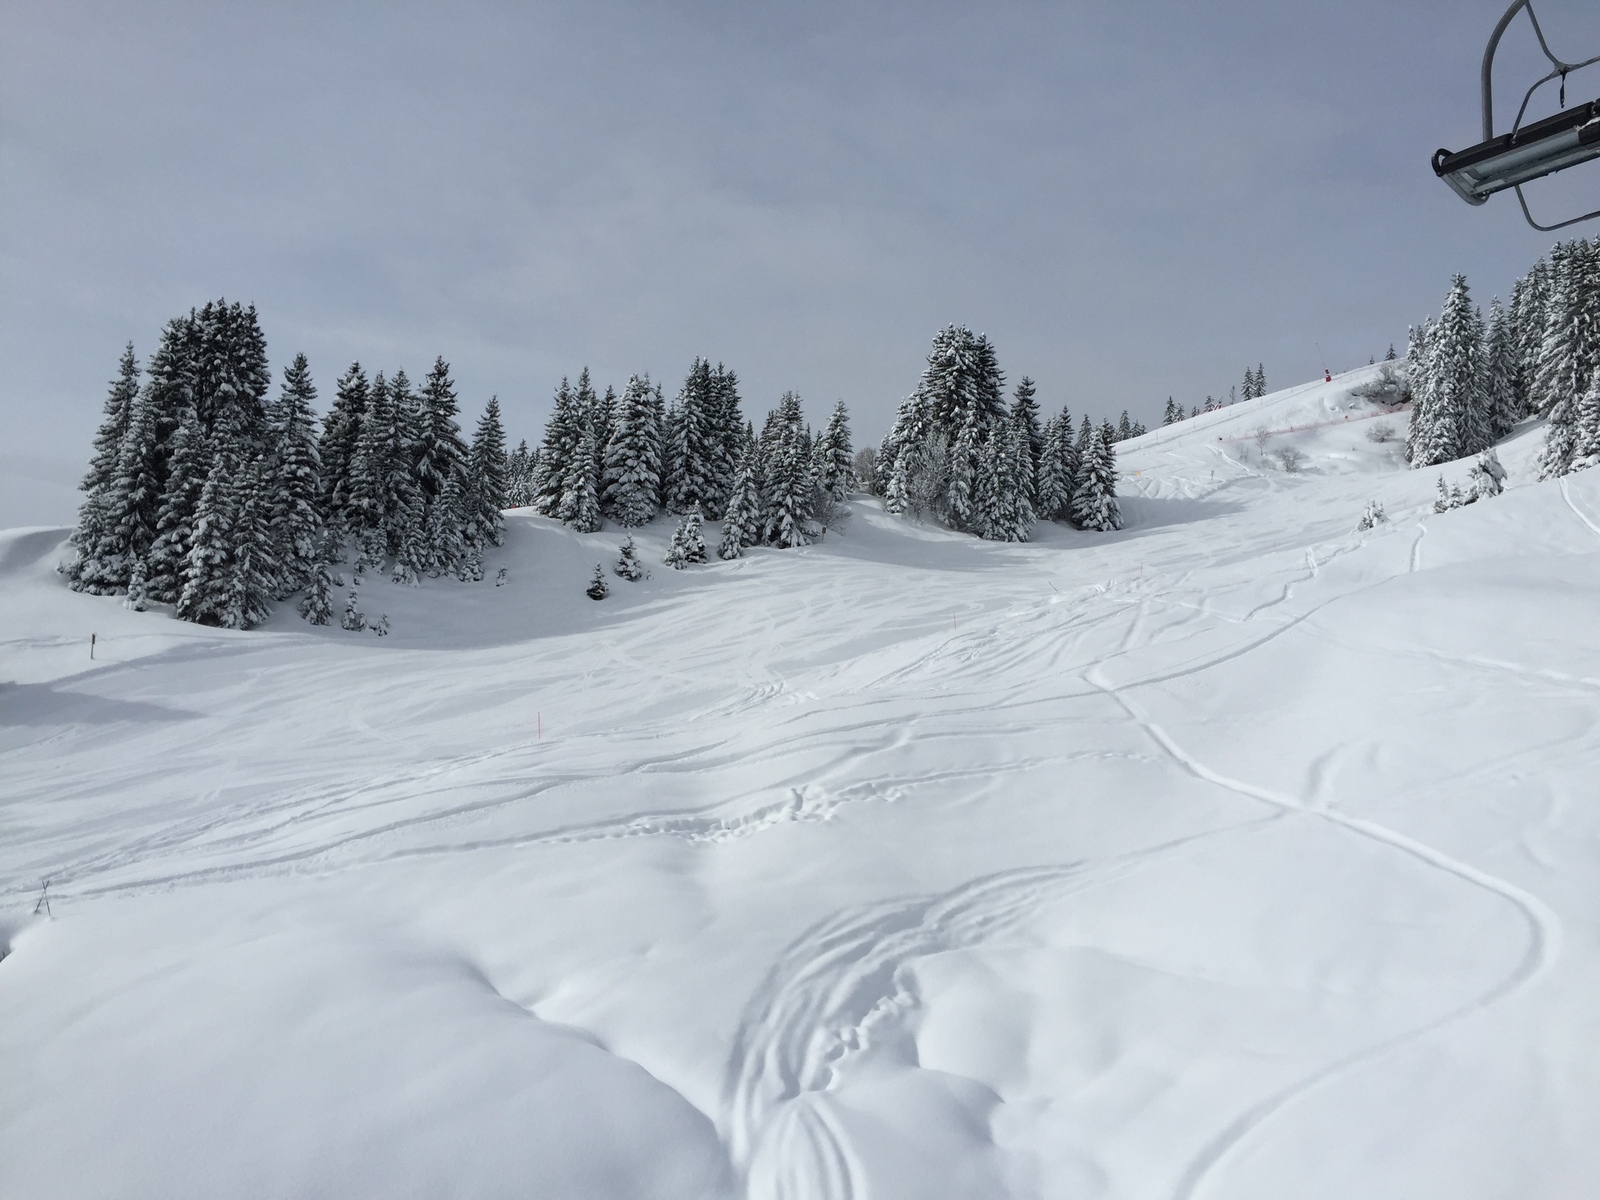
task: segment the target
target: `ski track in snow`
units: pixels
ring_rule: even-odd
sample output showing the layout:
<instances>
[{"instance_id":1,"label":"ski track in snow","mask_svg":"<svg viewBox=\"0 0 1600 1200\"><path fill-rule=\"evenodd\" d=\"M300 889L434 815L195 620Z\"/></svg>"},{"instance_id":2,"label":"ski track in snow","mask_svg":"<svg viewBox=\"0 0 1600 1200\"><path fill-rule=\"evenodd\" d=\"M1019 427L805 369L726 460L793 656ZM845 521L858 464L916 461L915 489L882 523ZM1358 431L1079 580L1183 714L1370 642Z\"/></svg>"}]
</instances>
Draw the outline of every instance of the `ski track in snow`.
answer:
<instances>
[{"instance_id":1,"label":"ski track in snow","mask_svg":"<svg viewBox=\"0 0 1600 1200\"><path fill-rule=\"evenodd\" d=\"M746 1005L726 1071L727 1136L733 1161L743 1174L753 1200L854 1200L871 1192L847 1137L828 1113L827 1093L852 1059L899 1032L919 1003L901 972L914 959L949 951L1002 943L1049 901L1110 882L1199 843L1278 818L1276 814L1260 820L1208 830L1106 860L1024 868L975 879L941 895L893 901L841 912L813 927L787 949Z\"/></svg>"},{"instance_id":2,"label":"ski track in snow","mask_svg":"<svg viewBox=\"0 0 1600 1200\"><path fill-rule=\"evenodd\" d=\"M1235 1151L1278 1112L1312 1090L1384 1055L1482 1011L1537 983L1561 954L1564 927L1555 912L1535 895L1381 824L1324 807L1308 805L1297 799L1217 773L1187 752L1124 693L1135 684L1116 687L1102 682L1092 668L1084 678L1117 701L1131 718L1186 771L1203 780L1286 811L1323 820L1391 848L1504 899L1517 908L1529 926L1530 940L1525 956L1510 974L1477 998L1433 1020L1329 1064L1256 1103L1223 1128L1185 1169L1173 1194L1174 1200L1189 1200L1201 1196L1208 1181Z\"/></svg>"}]
</instances>

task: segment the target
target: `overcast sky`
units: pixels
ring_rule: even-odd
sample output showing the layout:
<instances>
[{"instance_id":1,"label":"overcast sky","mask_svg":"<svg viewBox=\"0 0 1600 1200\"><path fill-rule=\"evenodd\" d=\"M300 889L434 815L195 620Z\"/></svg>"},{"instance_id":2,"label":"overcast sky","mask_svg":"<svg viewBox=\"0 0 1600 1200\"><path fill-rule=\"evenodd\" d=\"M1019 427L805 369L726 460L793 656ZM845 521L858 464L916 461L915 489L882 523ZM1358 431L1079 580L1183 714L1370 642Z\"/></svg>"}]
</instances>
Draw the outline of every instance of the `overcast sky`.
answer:
<instances>
[{"instance_id":1,"label":"overcast sky","mask_svg":"<svg viewBox=\"0 0 1600 1200\"><path fill-rule=\"evenodd\" d=\"M696 354L724 361L740 374L746 412L758 418L788 388L799 390L814 418L845 398L860 438L876 439L915 380L934 330L955 321L990 334L1010 381L1032 374L1046 406L1155 419L1169 394L1188 405L1227 391L1258 360L1275 387L1368 360L1441 302L1452 272L1464 271L1485 303L1549 246L1504 197L1474 210L1431 175L1428 154L1478 140L1477 66L1501 0L1442 3L604 3L95 3L0 0L0 414L5 472L0 524L71 518L75 482L123 343L148 356L164 320L218 295L258 305L275 370L304 350L325 397L349 361L420 376L438 353L452 363L468 423L497 392L513 439L537 440L556 382L588 363L601 385L647 370L674 392ZM1574 59L1600 51L1600 16L1580 0L1543 0L1546 31ZM1535 69L1520 27L1502 52L1505 80Z\"/></svg>"}]
</instances>

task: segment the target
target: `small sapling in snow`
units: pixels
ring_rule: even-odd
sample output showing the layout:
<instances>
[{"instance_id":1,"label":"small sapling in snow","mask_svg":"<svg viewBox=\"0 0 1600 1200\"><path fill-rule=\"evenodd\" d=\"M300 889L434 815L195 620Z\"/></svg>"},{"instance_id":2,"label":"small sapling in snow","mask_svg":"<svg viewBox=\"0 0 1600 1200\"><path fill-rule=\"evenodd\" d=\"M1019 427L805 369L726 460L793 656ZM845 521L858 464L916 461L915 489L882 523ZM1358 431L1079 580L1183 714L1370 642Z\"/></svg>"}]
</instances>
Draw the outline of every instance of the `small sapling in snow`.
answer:
<instances>
[{"instance_id":1,"label":"small sapling in snow","mask_svg":"<svg viewBox=\"0 0 1600 1200\"><path fill-rule=\"evenodd\" d=\"M619 557L614 567L615 574L622 578L631 582L637 582L645 577L645 571L637 556L637 552L633 537L630 535L620 548Z\"/></svg>"},{"instance_id":2,"label":"small sapling in snow","mask_svg":"<svg viewBox=\"0 0 1600 1200\"><path fill-rule=\"evenodd\" d=\"M586 590L586 595L593 600L598 601L605 599L609 594L609 587L605 579L602 564L597 564L591 580Z\"/></svg>"},{"instance_id":3,"label":"small sapling in snow","mask_svg":"<svg viewBox=\"0 0 1600 1200\"><path fill-rule=\"evenodd\" d=\"M1387 516L1381 504L1376 501L1369 501L1365 511L1358 525L1358 530L1367 531L1388 522Z\"/></svg>"}]
</instances>

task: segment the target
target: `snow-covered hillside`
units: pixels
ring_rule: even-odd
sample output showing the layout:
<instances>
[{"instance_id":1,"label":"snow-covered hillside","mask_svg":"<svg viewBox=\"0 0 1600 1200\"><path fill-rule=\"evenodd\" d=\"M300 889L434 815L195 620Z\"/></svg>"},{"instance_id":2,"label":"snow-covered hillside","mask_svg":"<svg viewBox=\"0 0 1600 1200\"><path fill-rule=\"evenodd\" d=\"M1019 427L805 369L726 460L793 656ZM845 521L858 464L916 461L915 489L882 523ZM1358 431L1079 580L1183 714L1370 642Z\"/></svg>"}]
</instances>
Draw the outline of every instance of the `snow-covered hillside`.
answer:
<instances>
[{"instance_id":1,"label":"snow-covered hillside","mask_svg":"<svg viewBox=\"0 0 1600 1200\"><path fill-rule=\"evenodd\" d=\"M363 607L391 618L388 638L308 627L287 607L252 633L210 630L65 589L62 529L0 534L0 1037L0 1195L8 1197L328 1197L1191 1198L1569 1198L1600 1193L1600 676L1600 471L1534 484L1538 429L1525 424L1500 451L1512 479L1506 495L1435 516L1435 471L1404 471L1397 443L1364 436L1384 416L1349 394L1375 367L1207 414L1119 446L1126 530L1107 535L1044 527L1030 545L987 543L890 518L868 499L823 544L622 582L598 605L582 595L594 563L615 559L620 533L582 535L516 511L483 584L366 585ZM657 565L671 527L659 521L638 540ZM1356 532L1369 499L1391 522ZM53 920L31 916L47 877Z\"/></svg>"}]
</instances>

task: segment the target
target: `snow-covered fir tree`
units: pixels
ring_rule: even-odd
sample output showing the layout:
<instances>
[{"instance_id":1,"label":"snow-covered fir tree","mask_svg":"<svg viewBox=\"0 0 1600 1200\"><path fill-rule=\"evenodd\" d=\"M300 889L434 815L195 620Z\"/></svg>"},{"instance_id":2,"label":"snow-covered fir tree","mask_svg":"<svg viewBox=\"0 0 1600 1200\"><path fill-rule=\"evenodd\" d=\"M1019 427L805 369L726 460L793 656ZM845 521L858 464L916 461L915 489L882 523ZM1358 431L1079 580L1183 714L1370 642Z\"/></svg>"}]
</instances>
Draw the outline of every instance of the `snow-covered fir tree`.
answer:
<instances>
[{"instance_id":1,"label":"snow-covered fir tree","mask_svg":"<svg viewBox=\"0 0 1600 1200\"><path fill-rule=\"evenodd\" d=\"M335 399L324 419L318 447L322 471L322 506L328 525L341 532L353 532L346 527L346 515L350 505L352 472L363 421L366 415L370 391L367 377L359 362L353 362L337 382Z\"/></svg>"},{"instance_id":2,"label":"snow-covered fir tree","mask_svg":"<svg viewBox=\"0 0 1600 1200\"><path fill-rule=\"evenodd\" d=\"M614 567L614 572L620 577L631 582L637 582L645 577L645 569L638 557L637 548L633 538L630 534L620 548L618 560Z\"/></svg>"},{"instance_id":3,"label":"snow-covered fir tree","mask_svg":"<svg viewBox=\"0 0 1600 1200\"><path fill-rule=\"evenodd\" d=\"M1115 448L1104 438L1102 430L1089 426L1085 417L1086 434L1079 450L1080 461L1070 514L1072 523L1083 530L1108 531L1121 529L1122 521L1116 498Z\"/></svg>"},{"instance_id":4,"label":"snow-covered fir tree","mask_svg":"<svg viewBox=\"0 0 1600 1200\"><path fill-rule=\"evenodd\" d=\"M854 453L847 409L842 399L836 402L824 431L813 447L812 455L816 485L820 492L834 504L842 504L858 486L853 465ZM737 491L737 473L732 491Z\"/></svg>"},{"instance_id":5,"label":"snow-covered fir tree","mask_svg":"<svg viewBox=\"0 0 1600 1200\"><path fill-rule=\"evenodd\" d=\"M813 520L815 478L812 463L805 444L800 399L795 392L787 392L767 420L760 447L762 476L764 487L763 541L783 549L806 544L820 532Z\"/></svg>"},{"instance_id":6,"label":"snow-covered fir tree","mask_svg":"<svg viewBox=\"0 0 1600 1200\"><path fill-rule=\"evenodd\" d=\"M764 532L763 486L760 456L756 442L752 439L745 443L731 498L723 518L723 532L718 551L719 557L726 560L740 557L744 548L761 543Z\"/></svg>"},{"instance_id":7,"label":"snow-covered fir tree","mask_svg":"<svg viewBox=\"0 0 1600 1200\"><path fill-rule=\"evenodd\" d=\"M1044 445L1038 473L1035 505L1038 518L1049 521L1070 520L1072 497L1076 488L1078 456L1073 440L1073 427L1070 414L1065 408L1047 423L1044 433Z\"/></svg>"},{"instance_id":8,"label":"snow-covered fir tree","mask_svg":"<svg viewBox=\"0 0 1600 1200\"><path fill-rule=\"evenodd\" d=\"M931 506L950 527L974 532L973 491L985 444L994 430L1011 425L1003 396L1004 381L993 345L985 337L960 326L949 326L936 335L918 389L900 405L894 424L879 446L880 489L890 512L907 512L912 506L911 470L914 466L926 476L932 457L944 459L940 489ZM927 453L936 436L946 448L938 457Z\"/></svg>"},{"instance_id":9,"label":"snow-covered fir tree","mask_svg":"<svg viewBox=\"0 0 1600 1200\"><path fill-rule=\"evenodd\" d=\"M682 569L691 564L706 563L707 552L703 537L702 520L699 510L696 506L682 516L674 534L664 561L676 569Z\"/></svg>"},{"instance_id":10,"label":"snow-covered fir tree","mask_svg":"<svg viewBox=\"0 0 1600 1200\"><path fill-rule=\"evenodd\" d=\"M585 420L576 395L564 377L557 388L553 409L539 450L533 478L533 505L542 515L555 517L558 512L567 489L570 471L584 433Z\"/></svg>"},{"instance_id":11,"label":"snow-covered fir tree","mask_svg":"<svg viewBox=\"0 0 1600 1200\"><path fill-rule=\"evenodd\" d=\"M1508 435L1522 415L1517 393L1517 351L1515 331L1511 318L1497 297L1492 299L1484 352L1484 365L1489 442L1497 442Z\"/></svg>"},{"instance_id":12,"label":"snow-covered fir tree","mask_svg":"<svg viewBox=\"0 0 1600 1200\"><path fill-rule=\"evenodd\" d=\"M1015 390L1011 407L1011 421L1013 426L1022 430L1026 439L1028 458L1028 485L1031 493L1039 461L1043 451L1043 431L1036 396L1036 385L1030 377L1023 376Z\"/></svg>"},{"instance_id":13,"label":"snow-covered fir tree","mask_svg":"<svg viewBox=\"0 0 1600 1200\"><path fill-rule=\"evenodd\" d=\"M641 527L653 519L660 508L662 434L654 389L647 375L632 375L616 407L611 438L606 453L602 508L606 515L625 528Z\"/></svg>"},{"instance_id":14,"label":"snow-covered fir tree","mask_svg":"<svg viewBox=\"0 0 1600 1200\"><path fill-rule=\"evenodd\" d=\"M447 362L438 356L416 400L415 437L411 447L412 468L423 509L423 519L429 530L454 531L445 545L430 538L427 552L431 568L448 571L459 556L454 546L469 515L459 511L432 512L438 505L458 504L469 491L466 479L467 448L459 430L459 404Z\"/></svg>"},{"instance_id":15,"label":"snow-covered fir tree","mask_svg":"<svg viewBox=\"0 0 1600 1200\"><path fill-rule=\"evenodd\" d=\"M1456 275L1438 323L1429 333L1423 372L1426 378L1425 391L1414 399L1409 445L1412 467L1420 468L1474 454L1491 442L1483 321L1480 313L1473 307L1465 277Z\"/></svg>"},{"instance_id":16,"label":"snow-covered fir tree","mask_svg":"<svg viewBox=\"0 0 1600 1200\"><path fill-rule=\"evenodd\" d=\"M597 601L605 599L609 594L609 586L604 576L602 564L596 564L595 570L585 591L587 596L591 599Z\"/></svg>"},{"instance_id":17,"label":"snow-covered fir tree","mask_svg":"<svg viewBox=\"0 0 1600 1200\"><path fill-rule=\"evenodd\" d=\"M478 423L468 452L467 481L470 489L462 506L463 536L469 546L480 550L484 545L499 546L503 543L503 509L508 506L508 456L505 449L505 438L497 397L491 396Z\"/></svg>"},{"instance_id":18,"label":"snow-covered fir tree","mask_svg":"<svg viewBox=\"0 0 1600 1200\"><path fill-rule=\"evenodd\" d=\"M524 438L508 457L506 468L506 479L507 507L512 508L526 507L533 502L533 456Z\"/></svg>"},{"instance_id":19,"label":"snow-covered fir tree","mask_svg":"<svg viewBox=\"0 0 1600 1200\"><path fill-rule=\"evenodd\" d=\"M597 532L602 526L602 517L596 469L596 432L592 422L586 420L574 454L570 460L560 504L555 514L559 519L579 532Z\"/></svg>"},{"instance_id":20,"label":"snow-covered fir tree","mask_svg":"<svg viewBox=\"0 0 1600 1200\"><path fill-rule=\"evenodd\" d=\"M332 590L335 585L331 564L324 560L316 563L304 595L298 606L299 614L312 625L326 626L332 622L333 606Z\"/></svg>"},{"instance_id":21,"label":"snow-covered fir tree","mask_svg":"<svg viewBox=\"0 0 1600 1200\"><path fill-rule=\"evenodd\" d=\"M112 513L120 506L114 490L119 477L118 464L139 397L139 369L131 341L126 347L120 360L118 375L110 384L101 422L94 439L90 467L80 487L86 496L80 508L78 524L71 540L79 553L68 568L68 584L75 590L94 592L115 591L118 568L114 565L122 554L114 538Z\"/></svg>"},{"instance_id":22,"label":"snow-covered fir tree","mask_svg":"<svg viewBox=\"0 0 1600 1200\"><path fill-rule=\"evenodd\" d=\"M1558 400L1549 417L1544 444L1538 462L1540 479L1553 478L1595 465L1600 459L1600 372L1595 372L1589 387L1582 396Z\"/></svg>"},{"instance_id":23,"label":"snow-covered fir tree","mask_svg":"<svg viewBox=\"0 0 1600 1200\"><path fill-rule=\"evenodd\" d=\"M1186 415L1182 407L1176 404L1173 398L1169 396L1163 415L1163 425L1166 426L1174 424L1185 419Z\"/></svg>"},{"instance_id":24,"label":"snow-covered fir tree","mask_svg":"<svg viewBox=\"0 0 1600 1200\"><path fill-rule=\"evenodd\" d=\"M320 461L314 406L317 394L305 355L299 353L285 370L281 393L266 415L272 446L266 481L268 521L272 539L274 588L277 598L284 598L304 586L323 551L324 528Z\"/></svg>"},{"instance_id":25,"label":"snow-covered fir tree","mask_svg":"<svg viewBox=\"0 0 1600 1200\"><path fill-rule=\"evenodd\" d=\"M192 546L193 528L201 493L214 456L193 407L188 405L183 411L170 444L166 485L157 519L156 535L148 555L146 589L148 598L163 603L177 604L187 581L188 556Z\"/></svg>"}]
</instances>

